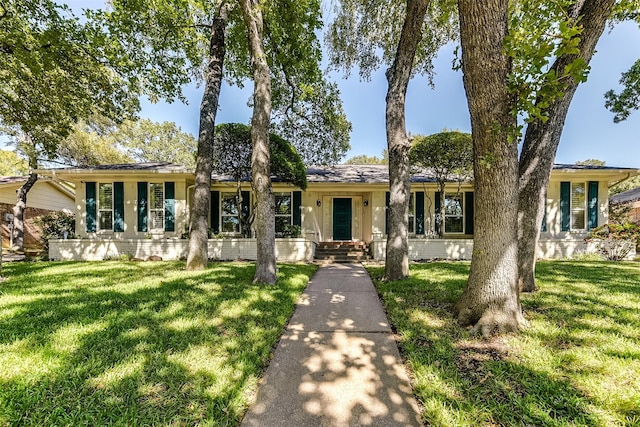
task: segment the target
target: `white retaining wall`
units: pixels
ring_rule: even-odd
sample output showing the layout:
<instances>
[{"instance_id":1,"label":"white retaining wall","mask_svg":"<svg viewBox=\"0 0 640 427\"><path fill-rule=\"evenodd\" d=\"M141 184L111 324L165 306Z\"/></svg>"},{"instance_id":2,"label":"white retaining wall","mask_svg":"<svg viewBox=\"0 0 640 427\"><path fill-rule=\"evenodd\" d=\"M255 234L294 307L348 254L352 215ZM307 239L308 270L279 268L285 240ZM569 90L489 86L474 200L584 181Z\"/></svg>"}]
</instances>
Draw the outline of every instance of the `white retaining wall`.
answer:
<instances>
[{"instance_id":1,"label":"white retaining wall","mask_svg":"<svg viewBox=\"0 0 640 427\"><path fill-rule=\"evenodd\" d=\"M185 259L188 252L188 240L182 239L99 239L71 239L67 240L50 240L49 258L53 260L85 261L109 259L127 255L144 260L150 256L159 256L164 260L170 260ZM209 239L208 244L209 259L222 260L230 260L239 259L256 260L257 245L255 239ZM276 254L278 261L289 262L312 261L315 253L315 243L306 239L296 238L276 239Z\"/></svg>"},{"instance_id":2,"label":"white retaining wall","mask_svg":"<svg viewBox=\"0 0 640 427\"><path fill-rule=\"evenodd\" d=\"M469 260L471 259L473 248L473 239L409 239L409 260L436 259ZM538 259L556 259L569 258L586 253L595 253L596 249L594 243L587 243L581 238L576 238L572 239L540 239L538 247ZM385 260L386 248L386 240L374 240L371 244L371 249L374 260ZM628 258L635 256L635 252L633 249Z\"/></svg>"}]
</instances>

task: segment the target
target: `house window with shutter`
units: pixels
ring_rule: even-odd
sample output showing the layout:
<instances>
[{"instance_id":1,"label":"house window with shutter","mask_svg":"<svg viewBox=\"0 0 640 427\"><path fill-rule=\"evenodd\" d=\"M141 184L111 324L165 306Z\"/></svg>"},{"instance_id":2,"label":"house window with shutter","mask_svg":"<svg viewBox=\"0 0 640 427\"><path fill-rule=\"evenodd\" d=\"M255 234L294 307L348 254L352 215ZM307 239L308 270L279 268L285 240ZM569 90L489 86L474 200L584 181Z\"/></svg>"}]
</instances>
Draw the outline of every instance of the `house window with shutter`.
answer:
<instances>
[{"instance_id":1,"label":"house window with shutter","mask_svg":"<svg viewBox=\"0 0 640 427\"><path fill-rule=\"evenodd\" d=\"M293 200L291 192L280 192L274 194L275 198L275 231L277 237L284 237L288 232L293 220Z\"/></svg>"},{"instance_id":2,"label":"house window with shutter","mask_svg":"<svg viewBox=\"0 0 640 427\"><path fill-rule=\"evenodd\" d=\"M165 206L164 183L149 183L149 199L148 203L149 209L149 222L148 220L149 231L164 231L165 226Z\"/></svg>"},{"instance_id":3,"label":"house window with shutter","mask_svg":"<svg viewBox=\"0 0 640 427\"><path fill-rule=\"evenodd\" d=\"M571 230L584 230L586 227L586 183L571 183L571 197L570 201L571 217L571 221L570 226Z\"/></svg>"},{"instance_id":4,"label":"house window with shutter","mask_svg":"<svg viewBox=\"0 0 640 427\"><path fill-rule=\"evenodd\" d=\"M220 201L221 207L220 211L221 215L221 232L226 233L238 233L240 229L238 210L236 200L236 193L228 192L222 192L220 195Z\"/></svg>"},{"instance_id":5,"label":"house window with shutter","mask_svg":"<svg viewBox=\"0 0 640 427\"><path fill-rule=\"evenodd\" d=\"M98 230L103 231L113 231L114 207L114 198L113 183L98 183L98 201L97 205L98 221Z\"/></svg>"},{"instance_id":6,"label":"house window with shutter","mask_svg":"<svg viewBox=\"0 0 640 427\"><path fill-rule=\"evenodd\" d=\"M444 233L464 233L464 215L463 194L459 193L448 194L445 195L445 208Z\"/></svg>"}]
</instances>

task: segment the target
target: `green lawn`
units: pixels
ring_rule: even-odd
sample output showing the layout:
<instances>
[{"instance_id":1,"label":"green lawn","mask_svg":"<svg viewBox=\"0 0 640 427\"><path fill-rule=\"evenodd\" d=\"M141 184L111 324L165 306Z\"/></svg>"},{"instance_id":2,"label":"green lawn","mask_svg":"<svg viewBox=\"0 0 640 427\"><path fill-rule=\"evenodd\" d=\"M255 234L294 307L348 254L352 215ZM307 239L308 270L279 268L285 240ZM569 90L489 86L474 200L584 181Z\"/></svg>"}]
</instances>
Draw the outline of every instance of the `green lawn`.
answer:
<instances>
[{"instance_id":1,"label":"green lawn","mask_svg":"<svg viewBox=\"0 0 640 427\"><path fill-rule=\"evenodd\" d=\"M391 323L397 328L402 352L412 372L416 394L423 405L423 419L428 426L510 426L519 425L544 426L640 426L640 263L579 262L555 261L538 263L537 278L540 292L522 295L523 308L531 326L523 333L489 341L471 338L467 330L459 327L451 316L452 305L464 287L470 264L441 262L411 265L411 278L399 283L376 283L387 309ZM369 267L372 277L381 277L382 267Z\"/></svg>"},{"instance_id":2,"label":"green lawn","mask_svg":"<svg viewBox=\"0 0 640 427\"><path fill-rule=\"evenodd\" d=\"M280 265L278 286L251 285L255 267L248 263L215 263L203 272L185 272L183 262L113 262L87 263L4 263L3 274L10 278L0 284L0 425L237 425L268 362L270 354L293 310L295 301L316 269L314 265Z\"/></svg>"}]
</instances>

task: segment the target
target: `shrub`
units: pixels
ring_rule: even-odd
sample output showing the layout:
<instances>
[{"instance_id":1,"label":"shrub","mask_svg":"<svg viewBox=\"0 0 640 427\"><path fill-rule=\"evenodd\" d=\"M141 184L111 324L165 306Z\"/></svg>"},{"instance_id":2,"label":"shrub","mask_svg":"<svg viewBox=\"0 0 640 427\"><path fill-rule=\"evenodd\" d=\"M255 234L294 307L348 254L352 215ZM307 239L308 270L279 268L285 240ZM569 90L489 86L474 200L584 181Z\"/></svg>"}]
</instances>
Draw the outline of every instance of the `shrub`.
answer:
<instances>
[{"instance_id":1,"label":"shrub","mask_svg":"<svg viewBox=\"0 0 640 427\"><path fill-rule=\"evenodd\" d=\"M632 223L617 224L609 223L593 229L585 241L595 243L598 252L604 256L607 260L619 261L625 259L640 239L640 225Z\"/></svg>"},{"instance_id":2,"label":"shrub","mask_svg":"<svg viewBox=\"0 0 640 427\"><path fill-rule=\"evenodd\" d=\"M301 236L301 227L298 225L290 225L290 224L285 226L283 231L278 233L276 233L276 237L285 238L297 238Z\"/></svg>"},{"instance_id":3,"label":"shrub","mask_svg":"<svg viewBox=\"0 0 640 427\"><path fill-rule=\"evenodd\" d=\"M75 238L75 216L72 214L68 214L61 212L52 212L39 218L35 222L42 229L42 233L41 237L44 243L44 247L48 252L50 239L64 239L66 231L66 238Z\"/></svg>"}]
</instances>

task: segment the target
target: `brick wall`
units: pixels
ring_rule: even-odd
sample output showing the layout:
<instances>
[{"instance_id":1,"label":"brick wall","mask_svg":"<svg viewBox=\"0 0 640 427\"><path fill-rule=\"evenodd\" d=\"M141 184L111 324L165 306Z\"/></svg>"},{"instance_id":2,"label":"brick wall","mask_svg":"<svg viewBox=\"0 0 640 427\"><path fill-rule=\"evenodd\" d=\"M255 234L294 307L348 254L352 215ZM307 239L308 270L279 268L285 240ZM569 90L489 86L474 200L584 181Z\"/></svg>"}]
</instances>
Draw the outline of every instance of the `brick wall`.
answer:
<instances>
[{"instance_id":1,"label":"brick wall","mask_svg":"<svg viewBox=\"0 0 640 427\"><path fill-rule=\"evenodd\" d=\"M27 207L24 214L25 222L24 247L42 249L43 247L43 243L40 238L41 236L41 230L34 222L36 218L43 216L51 212L51 211L43 209L39 209ZM1 228L2 238L2 246L8 249L10 241L9 230L6 222L4 221L5 213L13 213L13 205L2 203L0 203L0 219L2 222Z\"/></svg>"}]
</instances>

